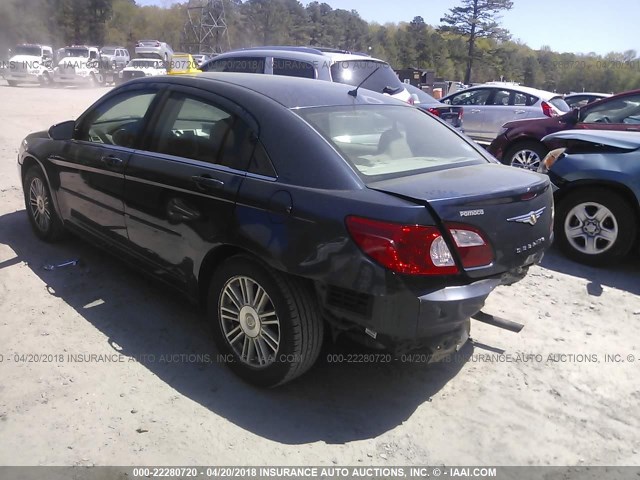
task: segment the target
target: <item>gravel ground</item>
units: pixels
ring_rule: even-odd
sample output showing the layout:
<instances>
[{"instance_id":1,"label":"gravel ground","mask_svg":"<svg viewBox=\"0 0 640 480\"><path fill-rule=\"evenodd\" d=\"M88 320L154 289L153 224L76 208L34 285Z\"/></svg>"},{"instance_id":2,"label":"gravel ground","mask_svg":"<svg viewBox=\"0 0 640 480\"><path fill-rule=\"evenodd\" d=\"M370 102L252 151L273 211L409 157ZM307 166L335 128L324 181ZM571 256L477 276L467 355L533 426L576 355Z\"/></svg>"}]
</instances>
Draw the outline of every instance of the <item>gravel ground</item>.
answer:
<instances>
[{"instance_id":1,"label":"gravel ground","mask_svg":"<svg viewBox=\"0 0 640 480\"><path fill-rule=\"evenodd\" d=\"M498 289L490 298L485 311L527 324L519 335L474 322L471 332L475 341L448 362L427 366L419 363L367 364L334 364L324 356L304 378L276 390L260 391L239 381L221 364L196 360L215 352L199 311L165 289L154 284L89 245L73 239L54 246L37 241L28 226L15 161L20 140L28 133L77 116L108 89L12 88L0 83L0 113L6 121L0 131L0 465L177 465L200 464L253 465L640 465L640 446L640 348L640 263L636 257L618 268L598 270L573 264L554 251L518 285ZM50 272L41 268L45 264L80 257L83 265ZM106 356L124 361L107 362Z\"/></svg>"}]
</instances>

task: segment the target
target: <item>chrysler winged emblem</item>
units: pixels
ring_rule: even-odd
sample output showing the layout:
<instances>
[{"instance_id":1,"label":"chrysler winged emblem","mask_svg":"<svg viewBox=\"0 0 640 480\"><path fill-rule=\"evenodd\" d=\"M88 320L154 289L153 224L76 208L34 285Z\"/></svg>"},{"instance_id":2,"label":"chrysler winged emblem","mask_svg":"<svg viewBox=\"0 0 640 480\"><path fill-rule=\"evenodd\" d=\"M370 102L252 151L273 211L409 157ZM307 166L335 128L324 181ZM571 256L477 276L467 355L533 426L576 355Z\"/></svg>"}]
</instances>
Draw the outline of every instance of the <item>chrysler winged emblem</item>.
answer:
<instances>
[{"instance_id":1,"label":"chrysler winged emblem","mask_svg":"<svg viewBox=\"0 0 640 480\"><path fill-rule=\"evenodd\" d=\"M532 226L536 225L538 220L546 209L546 206L536 211L532 211L526 214L506 219L509 222L526 223Z\"/></svg>"}]
</instances>

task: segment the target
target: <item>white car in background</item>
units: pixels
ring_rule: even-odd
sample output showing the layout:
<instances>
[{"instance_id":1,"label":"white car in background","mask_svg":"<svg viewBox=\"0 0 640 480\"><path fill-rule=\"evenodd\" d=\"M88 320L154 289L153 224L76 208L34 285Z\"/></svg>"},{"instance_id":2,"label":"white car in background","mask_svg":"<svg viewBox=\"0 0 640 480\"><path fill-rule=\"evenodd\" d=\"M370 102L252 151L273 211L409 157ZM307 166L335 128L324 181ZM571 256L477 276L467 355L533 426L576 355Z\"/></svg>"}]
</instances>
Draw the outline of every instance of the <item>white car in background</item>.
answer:
<instances>
[{"instance_id":1,"label":"white car in background","mask_svg":"<svg viewBox=\"0 0 640 480\"><path fill-rule=\"evenodd\" d=\"M481 144L489 145L500 133L504 124L516 120L559 116L570 111L570 108L564 100L562 95L542 90L521 86L515 83L497 82L491 82L463 90L444 97L441 102L446 104L464 107L464 127L465 133L477 142Z\"/></svg>"},{"instance_id":2,"label":"white car in background","mask_svg":"<svg viewBox=\"0 0 640 480\"><path fill-rule=\"evenodd\" d=\"M119 46L103 46L100 52L102 59L107 60L112 63L114 68L118 69L123 68L128 64L131 59L128 51L125 47Z\"/></svg>"},{"instance_id":3,"label":"white car in background","mask_svg":"<svg viewBox=\"0 0 640 480\"><path fill-rule=\"evenodd\" d=\"M74 45L74 46L65 47L61 53L62 57L54 71L53 79L55 83L73 85L73 84L96 85L100 83L100 75L99 68L100 56L99 49L95 47Z\"/></svg>"},{"instance_id":4,"label":"white car in background","mask_svg":"<svg viewBox=\"0 0 640 480\"><path fill-rule=\"evenodd\" d=\"M139 78L147 76L155 76L167 74L167 71L165 62L159 59L147 58L137 58L130 61L124 69L119 74L120 79L123 81L127 81L135 78Z\"/></svg>"},{"instance_id":5,"label":"white car in background","mask_svg":"<svg viewBox=\"0 0 640 480\"><path fill-rule=\"evenodd\" d=\"M4 70L3 75L10 86L15 86L22 83L38 83L42 85L50 84L53 73L53 52L52 47L36 44L22 44L15 47L11 57Z\"/></svg>"},{"instance_id":6,"label":"white car in background","mask_svg":"<svg viewBox=\"0 0 640 480\"><path fill-rule=\"evenodd\" d=\"M137 42L135 49L135 53L137 57L152 58L160 58L166 62L169 61L173 54L173 50L167 43L156 40L141 40Z\"/></svg>"}]
</instances>

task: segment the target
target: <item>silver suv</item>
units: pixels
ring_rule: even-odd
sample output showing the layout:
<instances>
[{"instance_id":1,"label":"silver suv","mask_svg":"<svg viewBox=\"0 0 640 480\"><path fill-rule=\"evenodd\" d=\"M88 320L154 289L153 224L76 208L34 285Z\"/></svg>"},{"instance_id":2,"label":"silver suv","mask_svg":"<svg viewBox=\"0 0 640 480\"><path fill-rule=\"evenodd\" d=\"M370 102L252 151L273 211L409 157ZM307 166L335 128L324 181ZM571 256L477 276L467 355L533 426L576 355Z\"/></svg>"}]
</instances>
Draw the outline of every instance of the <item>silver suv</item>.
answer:
<instances>
[{"instance_id":1,"label":"silver suv","mask_svg":"<svg viewBox=\"0 0 640 480\"><path fill-rule=\"evenodd\" d=\"M112 63L115 68L118 69L124 68L128 64L131 59L128 51L125 47L119 46L105 46L101 49L100 53L102 57Z\"/></svg>"},{"instance_id":2,"label":"silver suv","mask_svg":"<svg viewBox=\"0 0 640 480\"><path fill-rule=\"evenodd\" d=\"M464 106L464 125L465 133L477 142L483 144L490 144L498 135L504 124L515 120L559 116L571 110L561 95L554 93L517 85L512 83L492 82L469 88L444 97L441 101L446 104Z\"/></svg>"},{"instance_id":3,"label":"silver suv","mask_svg":"<svg viewBox=\"0 0 640 480\"><path fill-rule=\"evenodd\" d=\"M338 82L385 94L409 103L413 102L411 96L388 63L361 53L354 53L342 50L312 47L296 47L281 46L250 48L224 53L201 65L199 70L214 72L238 72L290 76Z\"/></svg>"}]
</instances>

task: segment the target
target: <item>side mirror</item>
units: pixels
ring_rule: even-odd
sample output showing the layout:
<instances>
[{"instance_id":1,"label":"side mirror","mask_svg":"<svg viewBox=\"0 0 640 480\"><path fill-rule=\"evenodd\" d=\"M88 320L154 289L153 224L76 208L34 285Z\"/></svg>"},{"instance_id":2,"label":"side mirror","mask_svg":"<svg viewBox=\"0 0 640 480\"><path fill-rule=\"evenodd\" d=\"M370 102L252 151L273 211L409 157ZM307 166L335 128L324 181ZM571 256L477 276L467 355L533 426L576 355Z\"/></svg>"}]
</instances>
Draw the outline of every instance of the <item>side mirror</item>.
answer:
<instances>
[{"instance_id":1,"label":"side mirror","mask_svg":"<svg viewBox=\"0 0 640 480\"><path fill-rule=\"evenodd\" d=\"M75 128L75 121L67 121L65 122L54 125L48 130L48 134L51 139L56 140L72 140Z\"/></svg>"},{"instance_id":2,"label":"side mirror","mask_svg":"<svg viewBox=\"0 0 640 480\"><path fill-rule=\"evenodd\" d=\"M581 108L576 108L567 113L565 119L566 123L570 125L574 125L578 123L580 119L581 115Z\"/></svg>"}]
</instances>

